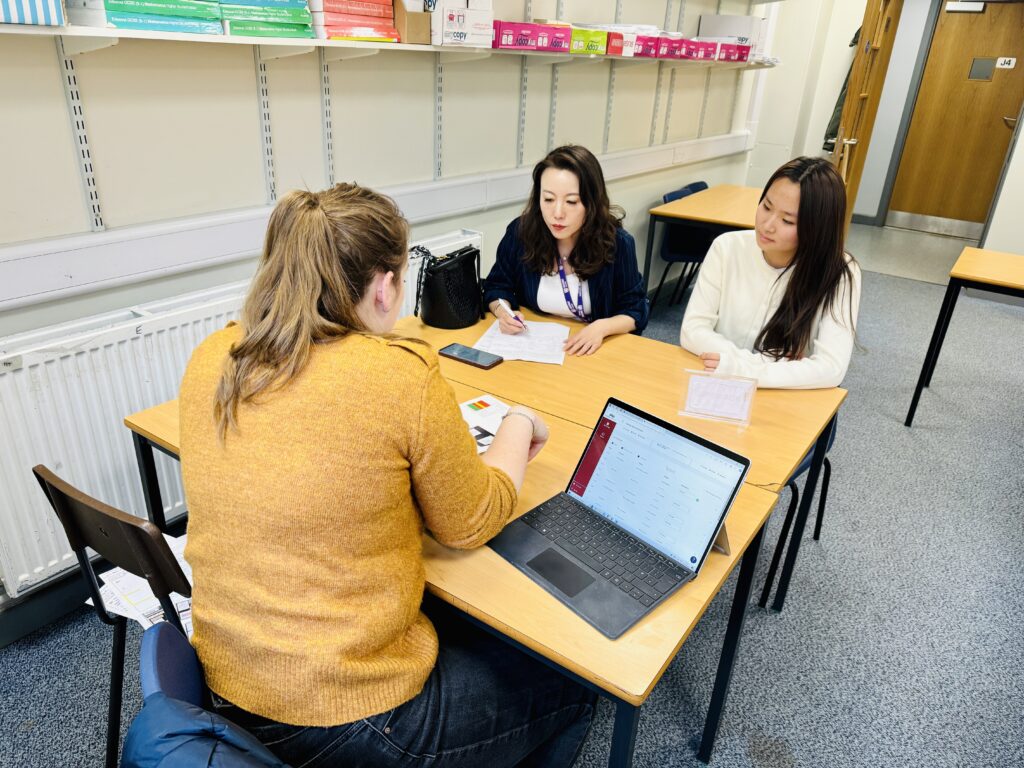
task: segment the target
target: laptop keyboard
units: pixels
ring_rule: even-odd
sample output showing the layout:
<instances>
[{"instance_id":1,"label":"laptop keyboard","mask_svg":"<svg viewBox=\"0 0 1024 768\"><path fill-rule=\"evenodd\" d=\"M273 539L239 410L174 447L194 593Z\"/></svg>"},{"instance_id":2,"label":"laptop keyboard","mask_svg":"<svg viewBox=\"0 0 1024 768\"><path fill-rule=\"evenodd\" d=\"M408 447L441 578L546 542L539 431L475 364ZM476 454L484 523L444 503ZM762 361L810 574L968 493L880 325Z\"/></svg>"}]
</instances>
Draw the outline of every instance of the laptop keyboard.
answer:
<instances>
[{"instance_id":1,"label":"laptop keyboard","mask_svg":"<svg viewBox=\"0 0 1024 768\"><path fill-rule=\"evenodd\" d=\"M689 573L624 531L609 523L569 497L563 495L553 498L526 514L520 519L595 571L598 575L644 606L650 606L688 578Z\"/></svg>"}]
</instances>

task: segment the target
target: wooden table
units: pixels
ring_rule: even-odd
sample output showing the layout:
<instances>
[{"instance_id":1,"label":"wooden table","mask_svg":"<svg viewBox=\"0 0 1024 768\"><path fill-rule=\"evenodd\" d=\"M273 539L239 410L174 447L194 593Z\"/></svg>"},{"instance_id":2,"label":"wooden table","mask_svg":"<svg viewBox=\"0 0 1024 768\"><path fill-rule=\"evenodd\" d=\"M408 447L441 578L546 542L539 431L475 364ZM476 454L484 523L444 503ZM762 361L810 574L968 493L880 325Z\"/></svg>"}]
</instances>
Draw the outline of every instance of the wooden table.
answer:
<instances>
[{"instance_id":1,"label":"wooden table","mask_svg":"<svg viewBox=\"0 0 1024 768\"><path fill-rule=\"evenodd\" d=\"M722 231L753 228L755 215L762 191L758 188L732 185L719 185L677 200L649 209L649 224L644 266L644 282L645 294L648 288L656 224L684 220L690 223L709 226Z\"/></svg>"},{"instance_id":2,"label":"wooden table","mask_svg":"<svg viewBox=\"0 0 1024 768\"><path fill-rule=\"evenodd\" d=\"M698 755L709 761L724 705L742 629L765 524L777 499L776 494L748 485L742 486L725 522L732 551L727 555L713 550L697 578L682 588L617 640L606 638L488 547L467 551L451 550L424 536L425 572L429 591L468 614L476 623L614 701L617 706L609 765L630 765L641 707L738 562L740 572ZM556 417L549 417L550 442L530 466L518 499L517 514L522 514L564 489L592 430ZM141 445L149 445L176 457L180 446L177 401L171 401L127 417L125 422ZM456 396L461 402L481 395L481 390L453 381Z\"/></svg>"},{"instance_id":3,"label":"wooden table","mask_svg":"<svg viewBox=\"0 0 1024 768\"><path fill-rule=\"evenodd\" d=\"M923 389L929 386L960 291L964 288L969 288L1017 297L1024 297L1024 255L1001 252L968 247L964 249L950 272L950 279L905 422L905 426L910 427Z\"/></svg>"}]
</instances>

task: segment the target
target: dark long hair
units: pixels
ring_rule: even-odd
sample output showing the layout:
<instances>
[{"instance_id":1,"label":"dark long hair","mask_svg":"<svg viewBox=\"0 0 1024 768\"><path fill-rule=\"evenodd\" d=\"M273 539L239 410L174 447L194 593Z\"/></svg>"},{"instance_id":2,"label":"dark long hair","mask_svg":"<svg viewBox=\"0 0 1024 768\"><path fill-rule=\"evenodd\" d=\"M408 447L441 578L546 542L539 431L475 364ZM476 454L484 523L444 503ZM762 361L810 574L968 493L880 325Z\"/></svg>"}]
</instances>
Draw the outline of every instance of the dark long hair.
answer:
<instances>
[{"instance_id":1,"label":"dark long hair","mask_svg":"<svg viewBox=\"0 0 1024 768\"><path fill-rule=\"evenodd\" d=\"M581 202L585 210L585 217L575 246L568 260L582 281L589 278L614 261L616 248L616 231L620 226L624 214L620 208L610 204L600 163L590 151L579 145L566 145L554 149L534 167L532 189L527 205L520 218L520 237L524 245L524 262L530 270L543 274L550 273L558 263L557 242L545 223L540 209L541 195L541 177L548 168L570 171L578 178Z\"/></svg>"},{"instance_id":2,"label":"dark long hair","mask_svg":"<svg viewBox=\"0 0 1024 768\"><path fill-rule=\"evenodd\" d=\"M755 343L755 348L778 359L796 359L804 355L810 343L813 323L820 312L831 312L838 322L837 304L845 282L849 287L849 305L846 309L847 321L853 327L852 306L853 258L845 253L843 240L846 208L846 194L844 182L832 163L822 158L798 157L779 168L767 182L761 196L762 201L772 184L782 177L800 185L800 197L797 215L797 249L790 265L791 277L778 309L760 332Z\"/></svg>"}]
</instances>

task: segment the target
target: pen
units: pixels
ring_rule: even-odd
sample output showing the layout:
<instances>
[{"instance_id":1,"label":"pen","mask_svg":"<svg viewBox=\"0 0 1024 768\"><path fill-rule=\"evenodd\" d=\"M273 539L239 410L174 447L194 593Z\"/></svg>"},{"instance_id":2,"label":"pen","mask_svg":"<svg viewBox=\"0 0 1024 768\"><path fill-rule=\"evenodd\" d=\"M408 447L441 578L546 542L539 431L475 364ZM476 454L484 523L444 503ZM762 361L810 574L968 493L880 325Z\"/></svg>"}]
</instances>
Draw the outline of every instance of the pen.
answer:
<instances>
[{"instance_id":1,"label":"pen","mask_svg":"<svg viewBox=\"0 0 1024 768\"><path fill-rule=\"evenodd\" d=\"M499 298L497 301L500 307L506 311L513 320L526 329L525 322L518 317L513 311L508 303L503 299Z\"/></svg>"}]
</instances>

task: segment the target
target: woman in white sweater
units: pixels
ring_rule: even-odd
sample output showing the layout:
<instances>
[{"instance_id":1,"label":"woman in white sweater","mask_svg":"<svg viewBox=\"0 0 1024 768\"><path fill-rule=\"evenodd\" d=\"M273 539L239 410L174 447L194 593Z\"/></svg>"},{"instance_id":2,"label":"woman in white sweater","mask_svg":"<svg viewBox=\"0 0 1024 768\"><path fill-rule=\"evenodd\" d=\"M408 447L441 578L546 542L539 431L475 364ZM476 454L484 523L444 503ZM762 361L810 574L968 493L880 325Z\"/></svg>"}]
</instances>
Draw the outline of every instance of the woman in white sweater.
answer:
<instances>
[{"instance_id":1,"label":"woman in white sweater","mask_svg":"<svg viewBox=\"0 0 1024 768\"><path fill-rule=\"evenodd\" d=\"M843 181L831 163L821 158L799 157L777 169L764 188L755 218L755 230L725 233L713 242L701 269L686 310L679 338L684 348L701 357L706 370L757 379L759 388L825 388L839 385L845 375L853 349L860 294L860 270L854 259L843 250L846 197Z\"/></svg>"}]
</instances>

